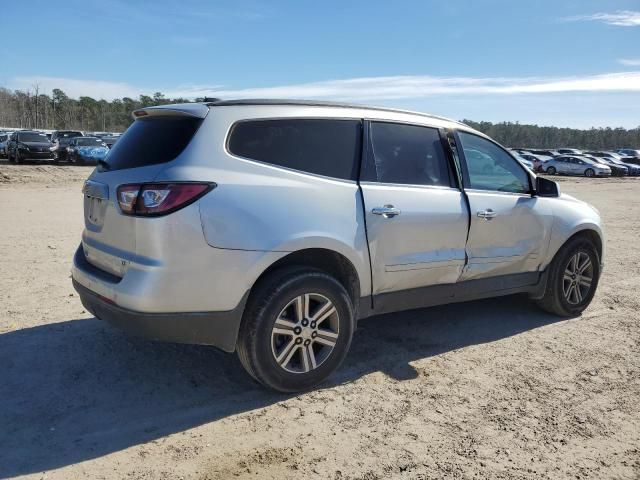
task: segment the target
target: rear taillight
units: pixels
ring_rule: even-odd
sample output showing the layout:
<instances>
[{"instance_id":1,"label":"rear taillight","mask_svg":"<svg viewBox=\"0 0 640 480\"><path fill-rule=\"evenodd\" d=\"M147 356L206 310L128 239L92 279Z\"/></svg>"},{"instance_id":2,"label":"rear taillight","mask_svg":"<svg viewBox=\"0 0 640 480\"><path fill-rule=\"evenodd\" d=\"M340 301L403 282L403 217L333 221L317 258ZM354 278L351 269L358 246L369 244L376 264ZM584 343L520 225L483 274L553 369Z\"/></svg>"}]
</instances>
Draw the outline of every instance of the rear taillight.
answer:
<instances>
[{"instance_id":1,"label":"rear taillight","mask_svg":"<svg viewBox=\"0 0 640 480\"><path fill-rule=\"evenodd\" d=\"M215 187L215 183L188 183L168 183L128 184L119 186L117 190L117 200L123 214L141 216L154 216L165 215L180 209L192 203Z\"/></svg>"}]
</instances>

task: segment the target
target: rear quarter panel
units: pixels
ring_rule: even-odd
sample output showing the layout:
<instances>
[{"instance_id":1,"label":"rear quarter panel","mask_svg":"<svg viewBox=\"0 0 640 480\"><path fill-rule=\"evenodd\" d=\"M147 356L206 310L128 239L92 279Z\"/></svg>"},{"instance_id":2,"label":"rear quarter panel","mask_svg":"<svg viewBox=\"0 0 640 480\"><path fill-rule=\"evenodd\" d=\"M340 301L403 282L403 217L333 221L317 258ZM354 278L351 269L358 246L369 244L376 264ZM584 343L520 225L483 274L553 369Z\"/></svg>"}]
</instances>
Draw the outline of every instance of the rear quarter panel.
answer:
<instances>
[{"instance_id":1,"label":"rear quarter panel","mask_svg":"<svg viewBox=\"0 0 640 480\"><path fill-rule=\"evenodd\" d=\"M155 180L194 180L215 182L218 187L198 201L202 227L206 241L213 248L253 251L288 252L311 248L322 248L335 251L345 256L354 266L359 275L361 294L366 296L371 292L370 271L362 199L357 182L339 180L281 168L231 155L226 148L226 138L231 126L237 121L249 118L275 118L309 116L308 108L304 108L297 112L276 107L262 108L251 111L246 108L215 107L210 113L189 146L189 155L182 158L180 162L170 162ZM322 117L319 111L314 117Z\"/></svg>"}]
</instances>

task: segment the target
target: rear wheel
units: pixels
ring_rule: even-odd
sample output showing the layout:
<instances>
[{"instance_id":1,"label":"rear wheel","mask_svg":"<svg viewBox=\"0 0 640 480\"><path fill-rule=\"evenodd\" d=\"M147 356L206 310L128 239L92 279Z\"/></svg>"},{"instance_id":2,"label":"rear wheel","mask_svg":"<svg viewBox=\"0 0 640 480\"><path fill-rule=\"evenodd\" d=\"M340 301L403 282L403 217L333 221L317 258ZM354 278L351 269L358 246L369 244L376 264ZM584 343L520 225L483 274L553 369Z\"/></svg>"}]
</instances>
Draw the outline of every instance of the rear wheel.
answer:
<instances>
[{"instance_id":1,"label":"rear wheel","mask_svg":"<svg viewBox=\"0 0 640 480\"><path fill-rule=\"evenodd\" d=\"M584 173L586 177L594 177L595 175L595 171L593 169L589 168L587 169L586 169Z\"/></svg>"},{"instance_id":2,"label":"rear wheel","mask_svg":"<svg viewBox=\"0 0 640 480\"><path fill-rule=\"evenodd\" d=\"M547 168L546 173L551 175L555 175L556 173L556 168L552 166L551 166Z\"/></svg>"},{"instance_id":3,"label":"rear wheel","mask_svg":"<svg viewBox=\"0 0 640 480\"><path fill-rule=\"evenodd\" d=\"M350 298L344 287L334 278L321 271L298 267L285 269L276 272L260 283L250 297L243 319L239 335L237 348L240 361L251 376L264 385L282 392L302 391L313 387L325 380L344 360L350 345L354 328L354 309Z\"/></svg>"},{"instance_id":4,"label":"rear wheel","mask_svg":"<svg viewBox=\"0 0 640 480\"><path fill-rule=\"evenodd\" d=\"M583 237L577 237L567 242L559 251L549 267L549 275L544 296L538 303L540 307L549 312L562 316L572 316L580 314L590 303L595 293L598 284L600 272L600 262L597 250L591 241Z\"/></svg>"}]
</instances>

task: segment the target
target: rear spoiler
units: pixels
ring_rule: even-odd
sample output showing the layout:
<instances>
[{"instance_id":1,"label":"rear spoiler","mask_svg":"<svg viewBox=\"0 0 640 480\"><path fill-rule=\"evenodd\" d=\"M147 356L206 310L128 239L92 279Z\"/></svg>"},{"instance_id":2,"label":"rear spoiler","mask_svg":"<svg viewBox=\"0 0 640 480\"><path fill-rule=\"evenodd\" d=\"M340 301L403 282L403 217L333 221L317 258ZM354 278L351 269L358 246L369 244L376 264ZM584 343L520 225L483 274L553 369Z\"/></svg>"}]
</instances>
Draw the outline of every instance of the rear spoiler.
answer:
<instances>
[{"instance_id":1,"label":"rear spoiler","mask_svg":"<svg viewBox=\"0 0 640 480\"><path fill-rule=\"evenodd\" d=\"M134 119L142 118L152 116L176 116L196 118L205 118L209 112L209 108L207 105L200 103L186 103L184 104L178 104L147 107L133 111L132 115Z\"/></svg>"}]
</instances>

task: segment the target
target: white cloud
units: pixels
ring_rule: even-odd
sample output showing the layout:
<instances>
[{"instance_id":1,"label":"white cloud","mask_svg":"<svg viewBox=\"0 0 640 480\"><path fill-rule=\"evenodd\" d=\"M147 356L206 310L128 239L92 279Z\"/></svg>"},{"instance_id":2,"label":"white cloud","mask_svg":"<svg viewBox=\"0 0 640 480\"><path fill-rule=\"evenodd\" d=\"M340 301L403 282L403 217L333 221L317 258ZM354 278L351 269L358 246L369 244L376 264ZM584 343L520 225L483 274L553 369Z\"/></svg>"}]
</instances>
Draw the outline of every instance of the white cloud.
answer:
<instances>
[{"instance_id":1,"label":"white cloud","mask_svg":"<svg viewBox=\"0 0 640 480\"><path fill-rule=\"evenodd\" d=\"M618 63L619 63L626 66L640 66L640 58L635 58L637 59L618 59Z\"/></svg>"},{"instance_id":2,"label":"white cloud","mask_svg":"<svg viewBox=\"0 0 640 480\"><path fill-rule=\"evenodd\" d=\"M297 98L361 101L424 98L440 95L492 94L496 95L571 92L640 92L640 71L584 76L562 77L469 77L403 76L369 77L254 88L232 89L217 85L186 85L169 88L156 85L145 88L133 86L127 83L85 80L50 77L17 77L8 86L17 89L27 89L38 83L41 91L50 91L54 88L60 88L73 98L83 95L108 99L123 97L136 97L141 94L149 95L156 91L160 91L170 98L192 98L206 96L224 98Z\"/></svg>"},{"instance_id":3,"label":"white cloud","mask_svg":"<svg viewBox=\"0 0 640 480\"><path fill-rule=\"evenodd\" d=\"M593 14L573 16L564 18L565 21L597 21L616 26L640 26L640 12L636 11L620 10L613 13L609 13L601 12Z\"/></svg>"}]
</instances>

